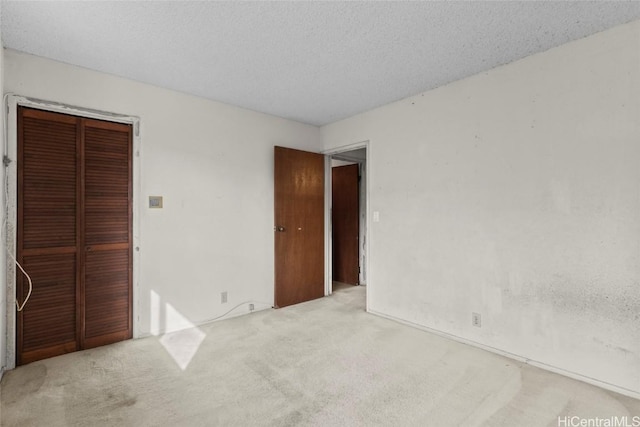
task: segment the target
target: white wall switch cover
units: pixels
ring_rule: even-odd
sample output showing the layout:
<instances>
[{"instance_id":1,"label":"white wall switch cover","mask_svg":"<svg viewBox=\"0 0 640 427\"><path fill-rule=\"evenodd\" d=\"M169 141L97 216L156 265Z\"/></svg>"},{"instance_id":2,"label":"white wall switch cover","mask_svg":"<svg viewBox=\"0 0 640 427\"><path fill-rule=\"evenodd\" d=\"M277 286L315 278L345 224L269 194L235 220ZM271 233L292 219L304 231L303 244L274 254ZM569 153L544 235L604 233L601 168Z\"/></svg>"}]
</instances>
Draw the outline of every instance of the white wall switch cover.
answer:
<instances>
[{"instance_id":1,"label":"white wall switch cover","mask_svg":"<svg viewBox=\"0 0 640 427\"><path fill-rule=\"evenodd\" d=\"M152 208L159 209L163 208L163 197L161 196L149 196L149 208Z\"/></svg>"}]
</instances>

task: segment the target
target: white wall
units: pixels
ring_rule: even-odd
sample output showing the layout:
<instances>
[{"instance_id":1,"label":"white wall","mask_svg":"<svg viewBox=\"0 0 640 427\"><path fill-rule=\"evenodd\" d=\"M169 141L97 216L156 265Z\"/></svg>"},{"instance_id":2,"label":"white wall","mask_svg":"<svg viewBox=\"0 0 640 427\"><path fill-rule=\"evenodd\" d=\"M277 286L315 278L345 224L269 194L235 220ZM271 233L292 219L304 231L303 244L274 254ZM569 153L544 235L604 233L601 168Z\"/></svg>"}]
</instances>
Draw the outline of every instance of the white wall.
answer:
<instances>
[{"instance_id":1,"label":"white wall","mask_svg":"<svg viewBox=\"0 0 640 427\"><path fill-rule=\"evenodd\" d=\"M317 151L321 148L319 128L218 103L13 51L7 50L5 56L5 92L88 108L141 117L141 191L144 205L140 210L140 262L139 287L140 303L138 309L140 333L146 334L203 322L220 315L242 302L252 300L257 310L273 305L273 145L279 145ZM164 209L147 209L146 200L149 195L164 195ZM219 294L228 291L228 302L222 305ZM234 313L247 313L249 307L245 304Z\"/></svg>"},{"instance_id":2,"label":"white wall","mask_svg":"<svg viewBox=\"0 0 640 427\"><path fill-rule=\"evenodd\" d=\"M371 223L369 294L370 310L507 352L638 393L640 387L640 43L640 22L634 22L321 128L325 150L365 140L371 142L368 157L371 211L380 211L380 223ZM482 314L482 328L471 327L471 312Z\"/></svg>"}]
</instances>

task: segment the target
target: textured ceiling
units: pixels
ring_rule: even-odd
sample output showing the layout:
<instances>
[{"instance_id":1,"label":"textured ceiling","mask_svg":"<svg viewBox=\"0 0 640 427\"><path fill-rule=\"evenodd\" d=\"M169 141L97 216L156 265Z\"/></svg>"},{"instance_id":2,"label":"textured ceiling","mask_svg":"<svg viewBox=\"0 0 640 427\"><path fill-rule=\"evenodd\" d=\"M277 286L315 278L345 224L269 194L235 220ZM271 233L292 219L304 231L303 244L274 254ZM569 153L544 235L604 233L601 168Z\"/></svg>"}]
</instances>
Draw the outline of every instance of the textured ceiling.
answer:
<instances>
[{"instance_id":1,"label":"textured ceiling","mask_svg":"<svg viewBox=\"0 0 640 427\"><path fill-rule=\"evenodd\" d=\"M26 2L2 1L2 36L5 47L108 73L311 124L322 125L413 95L620 24L640 18L640 2L249 2L164 2L154 1L132 2Z\"/></svg>"}]
</instances>

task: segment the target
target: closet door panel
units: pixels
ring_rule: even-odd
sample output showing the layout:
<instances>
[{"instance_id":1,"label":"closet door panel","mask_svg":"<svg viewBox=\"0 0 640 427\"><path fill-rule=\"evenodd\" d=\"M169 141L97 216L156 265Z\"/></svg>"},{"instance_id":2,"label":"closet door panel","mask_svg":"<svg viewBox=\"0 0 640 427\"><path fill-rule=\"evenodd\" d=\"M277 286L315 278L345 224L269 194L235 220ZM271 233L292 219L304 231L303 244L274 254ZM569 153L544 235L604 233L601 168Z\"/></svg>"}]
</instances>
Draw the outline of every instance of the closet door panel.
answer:
<instances>
[{"instance_id":1,"label":"closet door panel","mask_svg":"<svg viewBox=\"0 0 640 427\"><path fill-rule=\"evenodd\" d=\"M18 313L17 350L17 363L22 364L76 350L79 333L76 306L80 296L77 285L78 247L78 224L77 220L79 195L77 182L78 174L78 152L79 118L31 109L20 108L18 116L18 225L17 258L31 277L33 285L32 295L22 311ZM28 281L16 268L17 300L21 304L28 295Z\"/></svg>"},{"instance_id":2,"label":"closet door panel","mask_svg":"<svg viewBox=\"0 0 640 427\"><path fill-rule=\"evenodd\" d=\"M86 348L130 338L132 334L132 308L131 281L132 277L131 230L132 201L131 192L131 126L90 120L84 120L84 233L85 245L84 282L84 344Z\"/></svg>"}]
</instances>

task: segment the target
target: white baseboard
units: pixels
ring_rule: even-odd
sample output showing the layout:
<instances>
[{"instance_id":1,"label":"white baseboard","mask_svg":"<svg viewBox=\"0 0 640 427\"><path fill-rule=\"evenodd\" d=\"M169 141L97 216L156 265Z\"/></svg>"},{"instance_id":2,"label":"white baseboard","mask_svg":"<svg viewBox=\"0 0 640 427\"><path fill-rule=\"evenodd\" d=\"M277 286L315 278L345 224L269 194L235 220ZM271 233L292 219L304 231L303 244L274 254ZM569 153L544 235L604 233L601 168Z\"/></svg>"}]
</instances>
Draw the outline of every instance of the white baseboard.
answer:
<instances>
[{"instance_id":1,"label":"white baseboard","mask_svg":"<svg viewBox=\"0 0 640 427\"><path fill-rule=\"evenodd\" d=\"M455 341L491 352L533 366L580 381L611 391L640 400L640 392L632 390L593 378L558 367L527 358L523 356L496 348L471 340L434 329L369 309L366 311L377 316L381 317L409 326Z\"/></svg>"},{"instance_id":2,"label":"white baseboard","mask_svg":"<svg viewBox=\"0 0 640 427\"><path fill-rule=\"evenodd\" d=\"M155 336L161 336L167 334L198 327L217 322L251 314L261 311L273 309L273 306L262 302L247 301L240 303L224 314L215 318L202 320L195 322L190 325L185 325L169 329L163 328L157 331L152 332L148 331L140 331L133 339L140 339ZM254 304L254 311L249 311L248 304ZM246 310L235 310L237 309L246 305Z\"/></svg>"}]
</instances>

